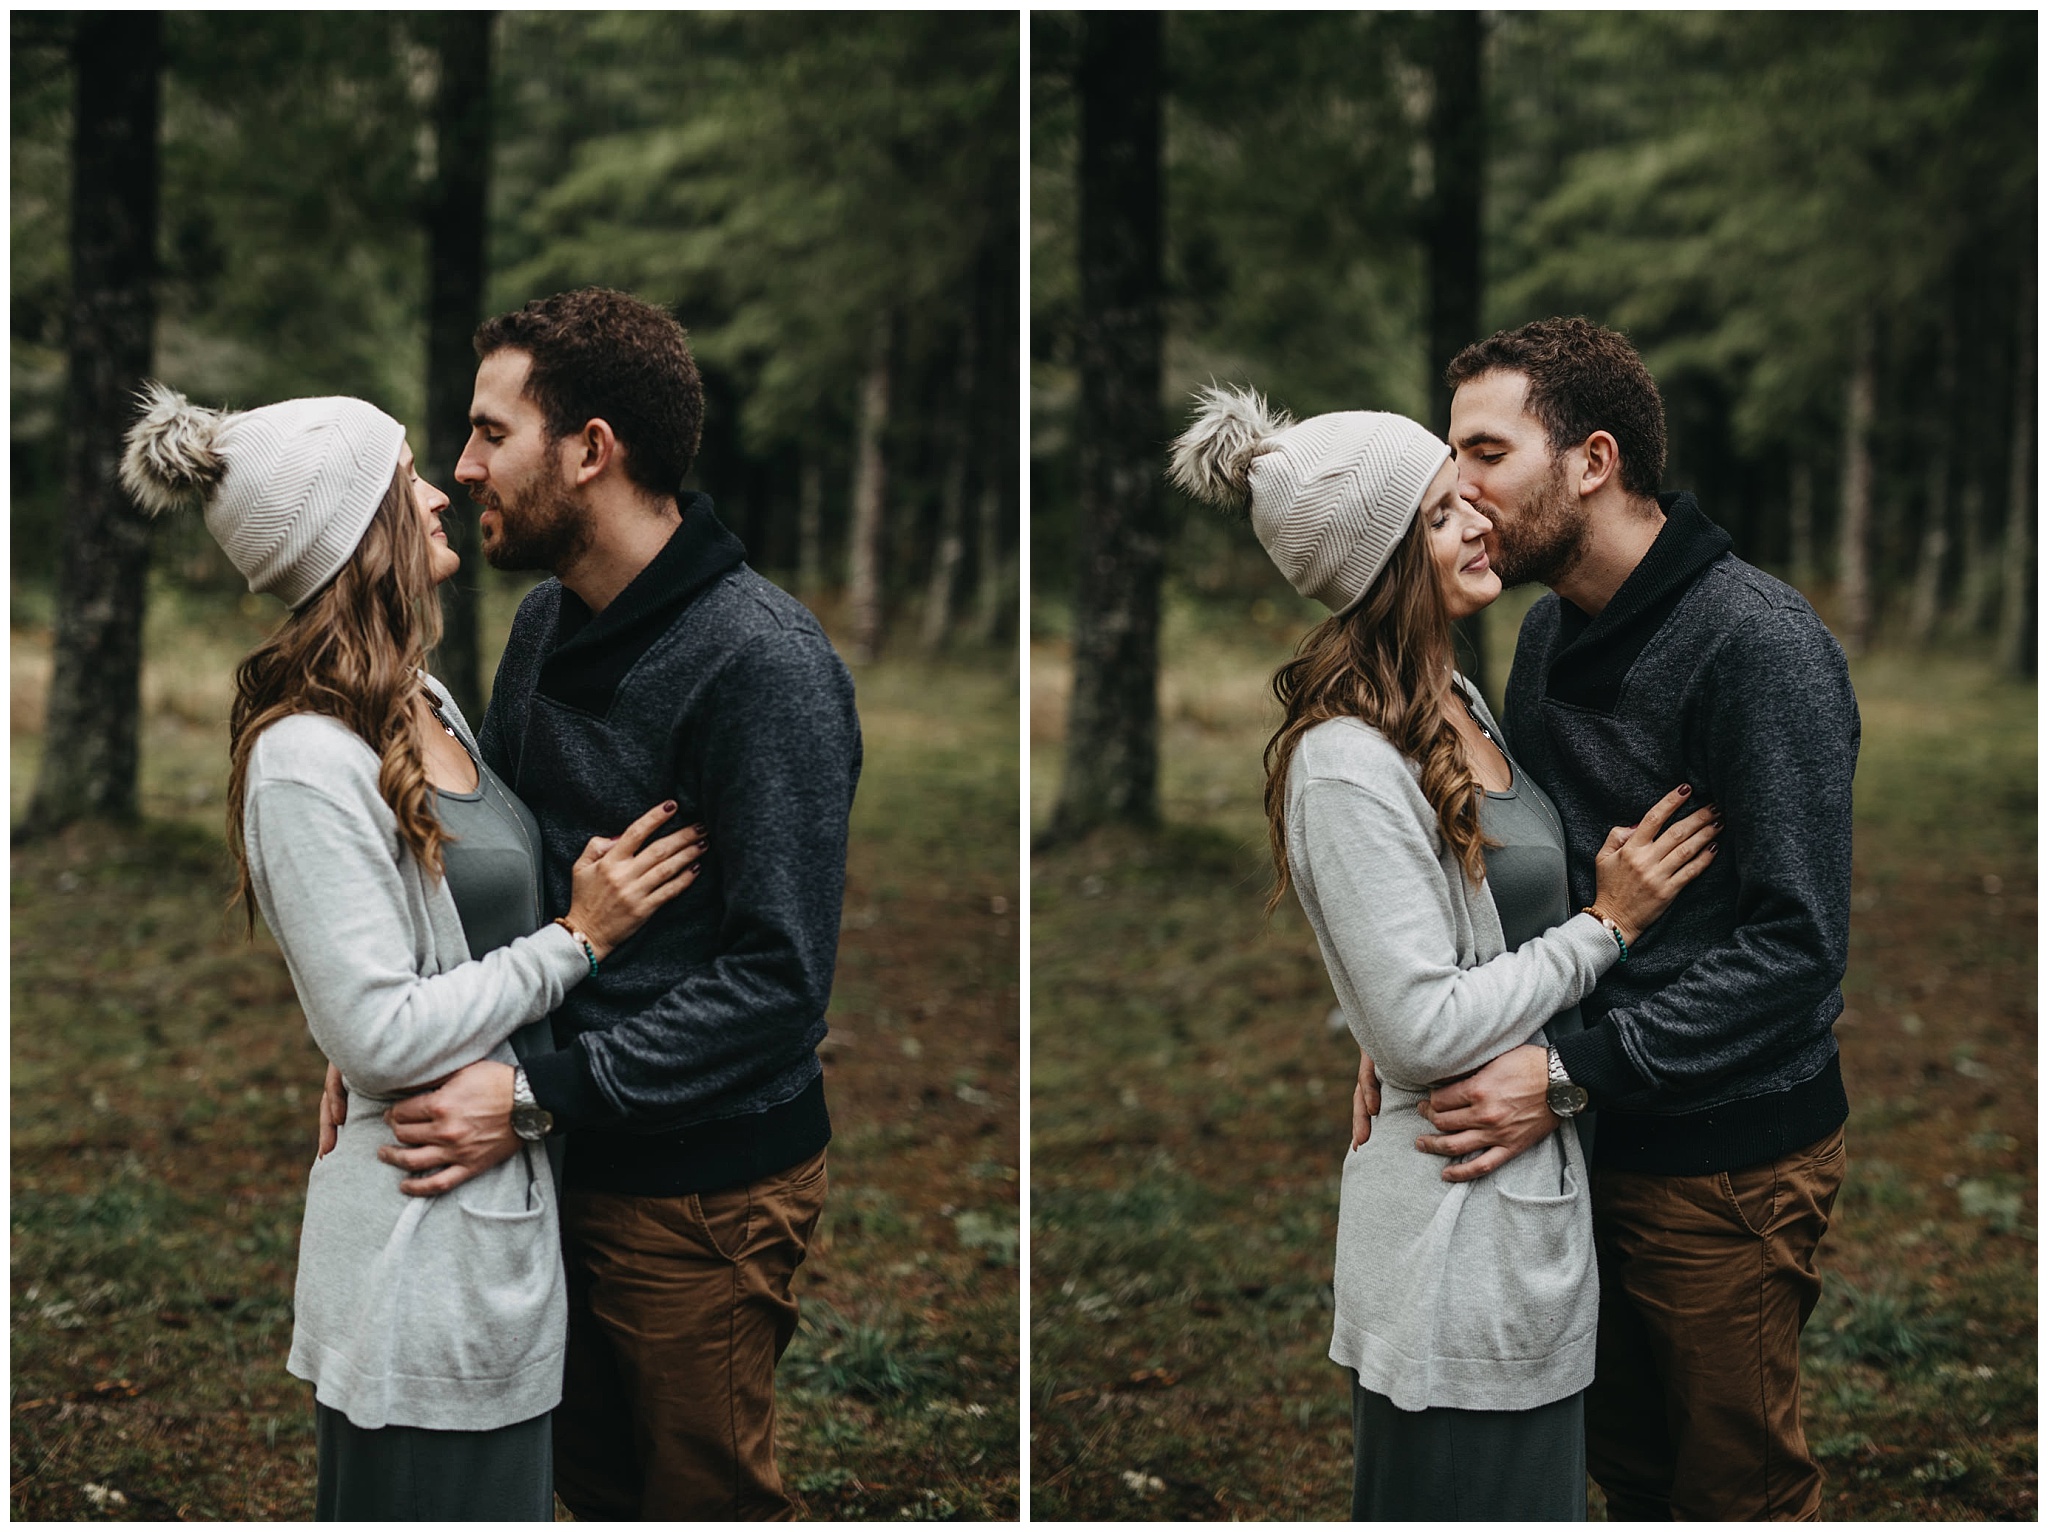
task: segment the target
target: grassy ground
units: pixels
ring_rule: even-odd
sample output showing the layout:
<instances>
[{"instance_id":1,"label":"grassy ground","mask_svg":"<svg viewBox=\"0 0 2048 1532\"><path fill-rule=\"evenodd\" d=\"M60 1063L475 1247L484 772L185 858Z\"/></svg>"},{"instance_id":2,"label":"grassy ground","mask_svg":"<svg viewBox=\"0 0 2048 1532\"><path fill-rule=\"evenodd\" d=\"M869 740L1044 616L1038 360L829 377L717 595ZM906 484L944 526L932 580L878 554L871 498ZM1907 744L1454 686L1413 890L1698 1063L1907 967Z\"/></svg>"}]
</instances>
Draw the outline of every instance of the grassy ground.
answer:
<instances>
[{"instance_id":1,"label":"grassy ground","mask_svg":"<svg viewBox=\"0 0 2048 1532\"><path fill-rule=\"evenodd\" d=\"M314 1448L309 1389L284 1373L298 1226L321 1067L268 936L247 945L222 911L228 887L221 824L228 676L267 616L163 593L152 605L141 824L84 828L16 850L13 863L11 1513L21 1519L308 1518ZM851 1518L1013 1517L1018 1509L1016 696L1008 668L887 661L856 674L868 754L856 814L827 1072L835 1123L831 1196L812 1257L798 1278L806 1317L781 1373L782 1470L812 1515ZM36 761L48 656L32 598L18 598L12 642L13 814L19 820Z\"/></svg>"},{"instance_id":2,"label":"grassy ground","mask_svg":"<svg viewBox=\"0 0 2048 1532\"><path fill-rule=\"evenodd\" d=\"M1262 602L1259 622L1180 607L1168 618L1163 830L1109 833L1034 858L1032 1502L1036 1517L1342 1519L1348 1511L1349 1421L1345 1379L1329 1360L1330 1268L1355 1045L1326 1023L1332 1000L1311 933L1292 898L1262 924L1268 878L1258 756L1272 723L1264 683L1298 633ZM1849 1178L1821 1256L1827 1291L1805 1338L1805 1422L1827 1471L1828 1519L2030 1519L2036 1515L2035 693L1962 656L1879 654L1855 670L1865 729L1859 774L1852 953L1840 1036L1851 1103ZM1058 782L1065 657L1051 640L1033 654L1034 822L1042 824Z\"/></svg>"}]
</instances>

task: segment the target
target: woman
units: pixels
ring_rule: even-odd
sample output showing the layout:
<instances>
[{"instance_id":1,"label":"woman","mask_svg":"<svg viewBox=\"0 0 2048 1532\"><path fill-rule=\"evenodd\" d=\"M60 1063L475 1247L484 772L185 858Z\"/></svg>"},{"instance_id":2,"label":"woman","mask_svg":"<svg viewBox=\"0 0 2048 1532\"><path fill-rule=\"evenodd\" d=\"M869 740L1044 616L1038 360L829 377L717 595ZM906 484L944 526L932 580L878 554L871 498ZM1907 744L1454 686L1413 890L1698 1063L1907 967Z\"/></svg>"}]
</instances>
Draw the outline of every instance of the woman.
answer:
<instances>
[{"instance_id":1,"label":"woman","mask_svg":"<svg viewBox=\"0 0 2048 1532\"><path fill-rule=\"evenodd\" d=\"M1332 1359L1354 1370L1355 1519L1584 1519L1583 1390L1592 1377L1597 1298L1584 1151L1569 1124L1488 1177L1446 1184L1439 1160L1413 1149L1428 1088L1576 1019L1572 1010L1712 858L1718 821L1710 808L1673 820L1688 791L1678 788L1636 827L1612 832L1598 860L1597 902L1583 914L1568 910L1562 828L1548 799L1513 763L1479 694L1453 671L1452 622L1489 604L1501 590L1485 551L1486 520L1460 497L1447 446L1400 415L1348 411L1294 423L1253 393L1210 388L1174 452L1173 479L1194 496L1248 511L1258 538L1296 589L1333 610L1274 679L1285 717L1266 749L1266 803L1277 878L1269 912L1292 883L1314 928L1344 1015L1381 1074L1383 1127L1346 1161L1339 1222Z\"/></svg>"},{"instance_id":2,"label":"woman","mask_svg":"<svg viewBox=\"0 0 2048 1532\"><path fill-rule=\"evenodd\" d=\"M353 1098L333 1149L315 1161L306 1197L289 1371L315 1384L320 1519L553 1519L548 1413L560 1397L566 1302L551 1170L540 1142L438 1198L403 1196L398 1172L378 1162L384 1105L483 1057L516 1063L515 1033L541 1027L568 990L695 878L699 833L651 838L675 805L656 807L616 840L593 839L575 866L571 909L552 923L541 912L537 826L481 760L465 720L422 663L439 634L436 588L460 566L438 521L448 498L418 479L401 425L361 399L298 399L235 415L202 409L151 383L121 467L124 485L152 514L203 495L208 527L254 590L280 596L291 615L239 668L230 734L229 837L251 928L258 908L280 944L313 1035Z\"/></svg>"}]
</instances>

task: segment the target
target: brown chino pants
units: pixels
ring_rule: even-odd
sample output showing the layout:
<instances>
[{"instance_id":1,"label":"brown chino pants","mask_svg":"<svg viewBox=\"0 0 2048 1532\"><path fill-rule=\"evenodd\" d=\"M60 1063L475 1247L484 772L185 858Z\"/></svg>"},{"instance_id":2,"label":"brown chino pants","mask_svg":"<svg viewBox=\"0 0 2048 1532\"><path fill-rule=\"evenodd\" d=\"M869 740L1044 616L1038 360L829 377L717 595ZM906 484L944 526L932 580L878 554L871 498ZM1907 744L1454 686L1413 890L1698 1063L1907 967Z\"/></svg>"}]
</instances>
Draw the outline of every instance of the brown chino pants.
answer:
<instances>
[{"instance_id":1,"label":"brown chino pants","mask_svg":"<svg viewBox=\"0 0 2048 1532\"><path fill-rule=\"evenodd\" d=\"M1808 1520L1818 1518L1821 1473L1808 1450L1799 1416L1799 1335L1821 1292L1815 1259L1847 1162L1843 1130L1765 1163L1711 1175L1675 1176L1601 1169L1593 1176L1593 1211L1601 1296L1595 1379L1586 1397L1589 1472L1606 1494L1609 1520Z\"/></svg>"},{"instance_id":2,"label":"brown chino pants","mask_svg":"<svg viewBox=\"0 0 2048 1532\"><path fill-rule=\"evenodd\" d=\"M562 1199L564 1256L569 1286L569 1329L563 1400L555 1415L555 1472L557 1493L579 1520L794 1519L794 1508L782 1487L774 1455L774 1371L798 1324L791 1279L807 1252L826 1194L825 1152L784 1171L726 1190L671 1198L566 1190Z\"/></svg>"}]
</instances>

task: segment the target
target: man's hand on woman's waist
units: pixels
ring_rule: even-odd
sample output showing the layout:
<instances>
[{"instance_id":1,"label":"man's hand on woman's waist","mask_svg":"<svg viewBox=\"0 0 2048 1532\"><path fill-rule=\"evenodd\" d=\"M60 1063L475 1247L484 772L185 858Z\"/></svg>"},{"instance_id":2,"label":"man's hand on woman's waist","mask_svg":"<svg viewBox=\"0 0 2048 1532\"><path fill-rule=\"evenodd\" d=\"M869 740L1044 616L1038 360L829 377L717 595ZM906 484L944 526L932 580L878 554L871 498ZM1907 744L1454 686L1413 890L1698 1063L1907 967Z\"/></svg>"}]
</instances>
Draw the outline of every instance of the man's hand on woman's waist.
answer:
<instances>
[{"instance_id":1,"label":"man's hand on woman's waist","mask_svg":"<svg viewBox=\"0 0 2048 1532\"><path fill-rule=\"evenodd\" d=\"M1441 1179L1450 1182L1473 1181L1493 1172L1555 1131L1559 1121L1548 1105L1549 1076L1546 1048L1531 1044L1513 1048L1462 1079L1435 1087L1417 1110L1438 1132L1417 1138L1416 1147L1425 1152L1454 1158L1480 1151L1475 1158L1446 1166Z\"/></svg>"},{"instance_id":2,"label":"man's hand on woman's waist","mask_svg":"<svg viewBox=\"0 0 2048 1532\"><path fill-rule=\"evenodd\" d=\"M383 1114L399 1143L378 1149L379 1160L411 1173L399 1186L408 1195L429 1196L441 1194L514 1155L521 1142L512 1129L513 1067L486 1059L457 1071L437 1089L396 1102Z\"/></svg>"}]
</instances>

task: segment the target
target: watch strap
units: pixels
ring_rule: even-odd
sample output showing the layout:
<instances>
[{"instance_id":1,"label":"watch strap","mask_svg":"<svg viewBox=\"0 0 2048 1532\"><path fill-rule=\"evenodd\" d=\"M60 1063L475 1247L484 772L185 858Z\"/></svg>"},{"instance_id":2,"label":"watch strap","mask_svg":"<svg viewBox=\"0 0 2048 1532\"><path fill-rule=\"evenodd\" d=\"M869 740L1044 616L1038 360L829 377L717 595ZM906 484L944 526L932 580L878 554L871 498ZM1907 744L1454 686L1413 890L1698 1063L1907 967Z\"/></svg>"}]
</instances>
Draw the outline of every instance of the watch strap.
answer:
<instances>
[{"instance_id":1,"label":"watch strap","mask_svg":"<svg viewBox=\"0 0 2048 1532\"><path fill-rule=\"evenodd\" d=\"M1546 1094L1548 1104L1554 1115L1564 1118L1574 1117L1588 1108L1590 1098L1585 1089L1571 1080L1558 1050L1553 1046L1546 1046L1548 1087Z\"/></svg>"},{"instance_id":2,"label":"watch strap","mask_svg":"<svg viewBox=\"0 0 2048 1532\"><path fill-rule=\"evenodd\" d=\"M511 1126L516 1136L524 1141L537 1142L545 1138L553 1129L552 1114L540 1106L534 1093L523 1064L515 1064L512 1086Z\"/></svg>"}]
</instances>

